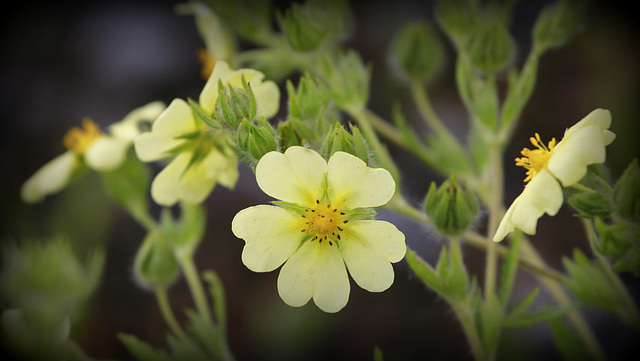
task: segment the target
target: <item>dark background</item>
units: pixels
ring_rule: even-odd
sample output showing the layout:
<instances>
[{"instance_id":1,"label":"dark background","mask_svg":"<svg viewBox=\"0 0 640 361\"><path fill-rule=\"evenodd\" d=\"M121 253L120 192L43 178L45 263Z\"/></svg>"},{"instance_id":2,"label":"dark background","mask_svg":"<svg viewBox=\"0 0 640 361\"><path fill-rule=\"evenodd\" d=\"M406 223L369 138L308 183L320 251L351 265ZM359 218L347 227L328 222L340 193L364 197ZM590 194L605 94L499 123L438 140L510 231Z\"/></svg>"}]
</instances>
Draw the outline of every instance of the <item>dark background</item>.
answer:
<instances>
[{"instance_id":1,"label":"dark background","mask_svg":"<svg viewBox=\"0 0 640 361\"><path fill-rule=\"evenodd\" d=\"M100 359L133 359L115 337L118 332L130 333L163 348L167 329L161 319L153 295L135 285L130 266L145 232L106 197L97 176L89 173L62 193L34 206L25 206L19 199L19 187L41 165L64 151L60 141L67 130L87 115L103 127L119 120L131 110L151 101L196 98L204 85L195 51L203 45L191 16L175 15L173 1L96 1L68 4L57 2L33 2L6 7L1 20L0 153L0 236L3 240L47 236L59 232L89 248L100 243L107 247L107 264L100 288L89 304L84 322L72 334L90 356ZM233 192L219 186L209 199L207 234L195 259L200 270L215 268L225 284L228 300L230 346L238 360L371 360L374 346L382 348L386 360L470 360L463 333L448 306L409 273L404 261L395 265L396 280L392 287L379 295L366 292L353 284L349 304L337 314L324 314L312 303L300 308L288 307L276 293L277 272L258 274L248 271L239 258L244 244L230 233L230 223L237 210L270 200L258 189L250 169L241 167L241 179ZM637 13L630 3L595 1L584 30L566 46L543 55L540 63L538 82L505 158L507 203L514 199L522 188L523 171L511 162L536 130L545 138L561 137L563 131L597 107L609 108L614 116L611 128L619 137L607 148L609 169L616 178L639 152L639 63ZM355 2L356 31L350 42L374 68L369 108L389 119L392 101L400 99L410 121L420 123L404 89L387 71L386 49L395 31L410 20L433 20L432 2L428 1ZM556 218L543 217L533 241L550 265L562 271L561 258L577 247L589 252L579 222L565 205ZM434 107L455 133L465 134L466 113L458 98L453 77L453 53L448 43L447 67L429 88ZM515 348L519 360L553 359L557 356L546 325L507 331L503 336L503 359L511 359ZM608 353L624 359L637 354L635 337L602 311L587 309L587 315ZM418 205L431 181L443 179L392 146L406 180L400 189ZM442 242L434 232L382 211L379 218L391 220L407 235L407 242L430 262L435 262ZM512 31L518 43L517 65L527 56L531 26L545 1L521 1L516 9ZM186 285L182 279L172 288L171 299L179 318L184 306L192 307ZM471 271L481 279L485 253L465 246L465 256ZM529 274L521 273L513 298L523 298L536 284ZM638 295L638 279L622 275L631 290Z\"/></svg>"}]
</instances>

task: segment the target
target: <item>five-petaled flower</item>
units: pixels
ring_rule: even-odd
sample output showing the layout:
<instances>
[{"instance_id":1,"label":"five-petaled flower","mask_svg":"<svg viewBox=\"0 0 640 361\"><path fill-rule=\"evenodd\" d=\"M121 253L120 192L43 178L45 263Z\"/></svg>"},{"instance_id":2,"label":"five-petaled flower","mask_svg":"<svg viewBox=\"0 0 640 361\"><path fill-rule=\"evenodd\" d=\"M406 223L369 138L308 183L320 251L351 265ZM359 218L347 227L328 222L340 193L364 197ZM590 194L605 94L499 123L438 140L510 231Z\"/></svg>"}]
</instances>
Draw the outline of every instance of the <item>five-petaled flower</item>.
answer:
<instances>
[{"instance_id":1,"label":"five-petaled flower","mask_svg":"<svg viewBox=\"0 0 640 361\"><path fill-rule=\"evenodd\" d=\"M135 148L138 156L142 161L149 162L175 156L170 162L154 179L151 186L151 196L157 204L171 206L180 200L191 203L200 203L208 196L217 183L229 188L234 187L238 177L237 165L238 161L227 137L213 137L204 122L195 115L191 107L183 99L175 99L154 123L150 132L144 133L135 138ZM271 117L277 112L279 105L279 89L273 81L262 81L264 75L256 70L250 69L231 70L226 62L218 61L199 98L200 106L205 113L212 115L219 94L218 90L219 82L236 87L242 87L243 77L250 86L256 99L258 116Z\"/></svg>"},{"instance_id":2,"label":"five-petaled flower","mask_svg":"<svg viewBox=\"0 0 640 361\"><path fill-rule=\"evenodd\" d=\"M497 230L493 240L500 241L510 232L517 228L528 234L535 234L537 221L544 213L554 216L563 204L563 194L561 185L565 187L570 186L580 181L587 174L587 166L591 164L604 163L606 155L605 147L615 139L615 134L608 130L611 123L611 115L609 111L604 109L596 109L589 114L579 122L565 131L563 139L557 145L554 137L546 146L537 134L529 140L536 148L532 150L524 148L521 153L523 158L516 158L516 165L521 166L527 169L527 176L524 180L528 182L521 194L514 201L506 212Z\"/></svg>"},{"instance_id":3,"label":"five-petaled flower","mask_svg":"<svg viewBox=\"0 0 640 361\"><path fill-rule=\"evenodd\" d=\"M274 205L258 205L241 210L233 219L232 232L246 242L242 255L243 263L254 272L270 272L283 265L278 276L278 290L282 299L291 306L302 306L312 298L317 306L325 312L337 312L345 306L348 300L350 289L347 271L360 287L373 292L385 291L394 281L394 273L392 264L404 258L406 248L404 235L392 223L371 219L374 212L368 208L386 204L395 192L395 182L387 169L369 168L362 160L348 153L336 152L327 162L315 151L297 146L286 149L285 153L271 152L261 158L256 169L256 178L259 186L267 195L282 200Z\"/></svg>"},{"instance_id":4,"label":"five-petaled flower","mask_svg":"<svg viewBox=\"0 0 640 361\"><path fill-rule=\"evenodd\" d=\"M25 203L36 203L42 201L46 196L60 191L66 187L75 171L85 165L94 170L104 172L115 170L124 162L127 152L136 136L156 118L165 108L165 103L155 101L132 111L121 121L110 125L108 133L103 132L96 123L88 118L83 119L81 128L74 127L64 136L63 145L69 150L50 161L32 175L24 184L21 189L21 197Z\"/></svg>"}]
</instances>

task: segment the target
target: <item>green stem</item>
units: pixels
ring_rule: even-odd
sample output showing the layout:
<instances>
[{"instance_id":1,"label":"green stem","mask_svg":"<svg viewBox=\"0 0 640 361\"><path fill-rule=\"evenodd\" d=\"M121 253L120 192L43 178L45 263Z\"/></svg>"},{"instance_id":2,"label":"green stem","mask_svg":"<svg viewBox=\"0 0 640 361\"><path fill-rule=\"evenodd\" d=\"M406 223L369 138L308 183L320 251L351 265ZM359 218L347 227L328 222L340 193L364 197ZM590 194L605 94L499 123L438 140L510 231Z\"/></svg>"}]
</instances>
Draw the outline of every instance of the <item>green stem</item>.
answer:
<instances>
[{"instance_id":1,"label":"green stem","mask_svg":"<svg viewBox=\"0 0 640 361\"><path fill-rule=\"evenodd\" d=\"M372 149L377 158L379 165L388 170L392 175L397 184L399 184L400 177L398 168L384 145L379 140L367 116L364 108L353 108L346 110L356 121L365 138Z\"/></svg>"},{"instance_id":2,"label":"green stem","mask_svg":"<svg viewBox=\"0 0 640 361\"><path fill-rule=\"evenodd\" d=\"M469 305L452 302L450 302L456 316L460 322L468 342L471 348L473 355L474 361L482 361L487 359L483 349L481 340L476 327L473 311Z\"/></svg>"},{"instance_id":3,"label":"green stem","mask_svg":"<svg viewBox=\"0 0 640 361\"><path fill-rule=\"evenodd\" d=\"M635 332L640 336L640 315L636 306L627 289L621 281L617 274L613 271L608 260L599 252L594 247L597 241L597 236L592 221L590 220L583 219L583 226L590 241L593 252L596 256L596 258L604 270L607 277L611 282L614 287L624 306L625 312L617 315L620 319L620 321L626 324Z\"/></svg>"},{"instance_id":4,"label":"green stem","mask_svg":"<svg viewBox=\"0 0 640 361\"><path fill-rule=\"evenodd\" d=\"M415 81L411 83L411 94L421 116L437 135L443 137L452 138L453 136L446 127L445 127L440 119L434 111L423 83Z\"/></svg>"},{"instance_id":5,"label":"green stem","mask_svg":"<svg viewBox=\"0 0 640 361\"><path fill-rule=\"evenodd\" d=\"M155 295L162 315L168 325L174 334L179 338L186 342L190 342L189 338L183 330L175 317L168 300L167 290L163 287L155 289Z\"/></svg>"},{"instance_id":6,"label":"green stem","mask_svg":"<svg viewBox=\"0 0 640 361\"><path fill-rule=\"evenodd\" d=\"M489 215L488 234L490 235L487 239L487 246L485 270L485 295L491 295L495 292L495 288L497 276L497 244L490 239L497 228L503 213L503 169L501 152L498 146L492 146L490 149L490 167L493 177L491 197L489 207Z\"/></svg>"},{"instance_id":7,"label":"green stem","mask_svg":"<svg viewBox=\"0 0 640 361\"><path fill-rule=\"evenodd\" d=\"M567 316L574 328L577 334L591 355L597 360L605 360L606 358L604 353L600 346L598 341L587 323L579 311L574 310L568 312ZM541 281L556 300L562 306L567 306L572 304L571 300L564 289L561 284L546 278L540 278ZM521 249L522 255L532 263L542 267L546 267L545 263L538 253L525 236L523 237Z\"/></svg>"},{"instance_id":8,"label":"green stem","mask_svg":"<svg viewBox=\"0 0 640 361\"><path fill-rule=\"evenodd\" d=\"M193 297L197 309L200 315L209 322L212 323L212 319L204 289L200 281L191 253L186 253L177 257Z\"/></svg>"}]
</instances>

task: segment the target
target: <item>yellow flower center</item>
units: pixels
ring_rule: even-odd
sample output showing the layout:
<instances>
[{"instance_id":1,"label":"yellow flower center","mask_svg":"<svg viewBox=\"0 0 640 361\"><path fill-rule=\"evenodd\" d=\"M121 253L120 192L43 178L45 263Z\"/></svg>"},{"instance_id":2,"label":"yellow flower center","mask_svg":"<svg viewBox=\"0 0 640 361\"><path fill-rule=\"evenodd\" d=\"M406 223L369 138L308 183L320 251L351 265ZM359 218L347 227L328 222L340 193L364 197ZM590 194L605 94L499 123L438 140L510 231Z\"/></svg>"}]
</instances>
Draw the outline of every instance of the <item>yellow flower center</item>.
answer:
<instances>
[{"instance_id":1,"label":"yellow flower center","mask_svg":"<svg viewBox=\"0 0 640 361\"><path fill-rule=\"evenodd\" d=\"M91 144L92 144L98 139L103 136L103 133L95 122L88 118L84 118L82 121L82 128L74 127L69 130L65 135L63 139L63 143L64 147L79 155L83 155Z\"/></svg>"},{"instance_id":2,"label":"yellow flower center","mask_svg":"<svg viewBox=\"0 0 640 361\"><path fill-rule=\"evenodd\" d=\"M316 200L317 207L313 209L304 208L305 214L301 217L305 219L304 227L301 232L306 232L313 236L310 241L312 242L317 240L321 243L327 240L329 245L332 246L334 241L339 241L341 238L340 232L344 231L344 225L349 221L344 219L345 213L340 211L336 208L332 207L331 204Z\"/></svg>"},{"instance_id":3,"label":"yellow flower center","mask_svg":"<svg viewBox=\"0 0 640 361\"><path fill-rule=\"evenodd\" d=\"M532 150L524 147L520 154L524 157L515 158L516 166L521 166L527 169L527 177L523 180L526 182L530 181L538 172L545 168L546 165L556 144L555 137L550 141L547 146L542 142L538 133L535 133L535 138L531 136L530 141L536 148Z\"/></svg>"}]
</instances>

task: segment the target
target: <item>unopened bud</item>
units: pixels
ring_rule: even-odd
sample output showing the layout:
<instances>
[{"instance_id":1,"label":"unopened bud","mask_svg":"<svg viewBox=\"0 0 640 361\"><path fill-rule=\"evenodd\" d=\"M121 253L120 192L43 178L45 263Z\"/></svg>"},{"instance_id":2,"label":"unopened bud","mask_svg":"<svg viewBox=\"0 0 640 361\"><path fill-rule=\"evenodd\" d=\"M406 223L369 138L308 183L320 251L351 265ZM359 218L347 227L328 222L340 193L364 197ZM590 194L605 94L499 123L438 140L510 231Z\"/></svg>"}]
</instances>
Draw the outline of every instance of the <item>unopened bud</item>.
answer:
<instances>
[{"instance_id":1,"label":"unopened bud","mask_svg":"<svg viewBox=\"0 0 640 361\"><path fill-rule=\"evenodd\" d=\"M427 23L422 22L406 25L398 34L391 45L390 61L393 68L404 81L422 81L427 80L433 76L443 65L444 53L444 49L442 44L431 27Z\"/></svg>"},{"instance_id":2,"label":"unopened bud","mask_svg":"<svg viewBox=\"0 0 640 361\"><path fill-rule=\"evenodd\" d=\"M234 87L230 85L225 87L220 80L219 85L219 93L214 112L214 118L221 122L225 126L235 129L243 119L251 120L256 116L257 108L255 97L249 85L243 80L243 88Z\"/></svg>"},{"instance_id":3,"label":"unopened bud","mask_svg":"<svg viewBox=\"0 0 640 361\"><path fill-rule=\"evenodd\" d=\"M264 118L260 118L256 124L250 122L245 119L239 126L237 134L237 144L240 149L250 163L255 164L260 160L263 155L271 151L275 151L278 149L278 145L276 141L276 133L272 126Z\"/></svg>"},{"instance_id":4,"label":"unopened bud","mask_svg":"<svg viewBox=\"0 0 640 361\"><path fill-rule=\"evenodd\" d=\"M435 226L441 234L452 235L458 235L466 231L472 224L477 214L478 208L476 196L466 187L458 183L455 173L438 188L434 182L432 182L427 195L425 205L425 210Z\"/></svg>"},{"instance_id":5,"label":"unopened bud","mask_svg":"<svg viewBox=\"0 0 640 361\"><path fill-rule=\"evenodd\" d=\"M179 267L172 248L165 236L161 232L151 231L145 238L136 256L134 266L135 277L145 286L153 288L166 287L173 283L177 277L179 272Z\"/></svg>"}]
</instances>

